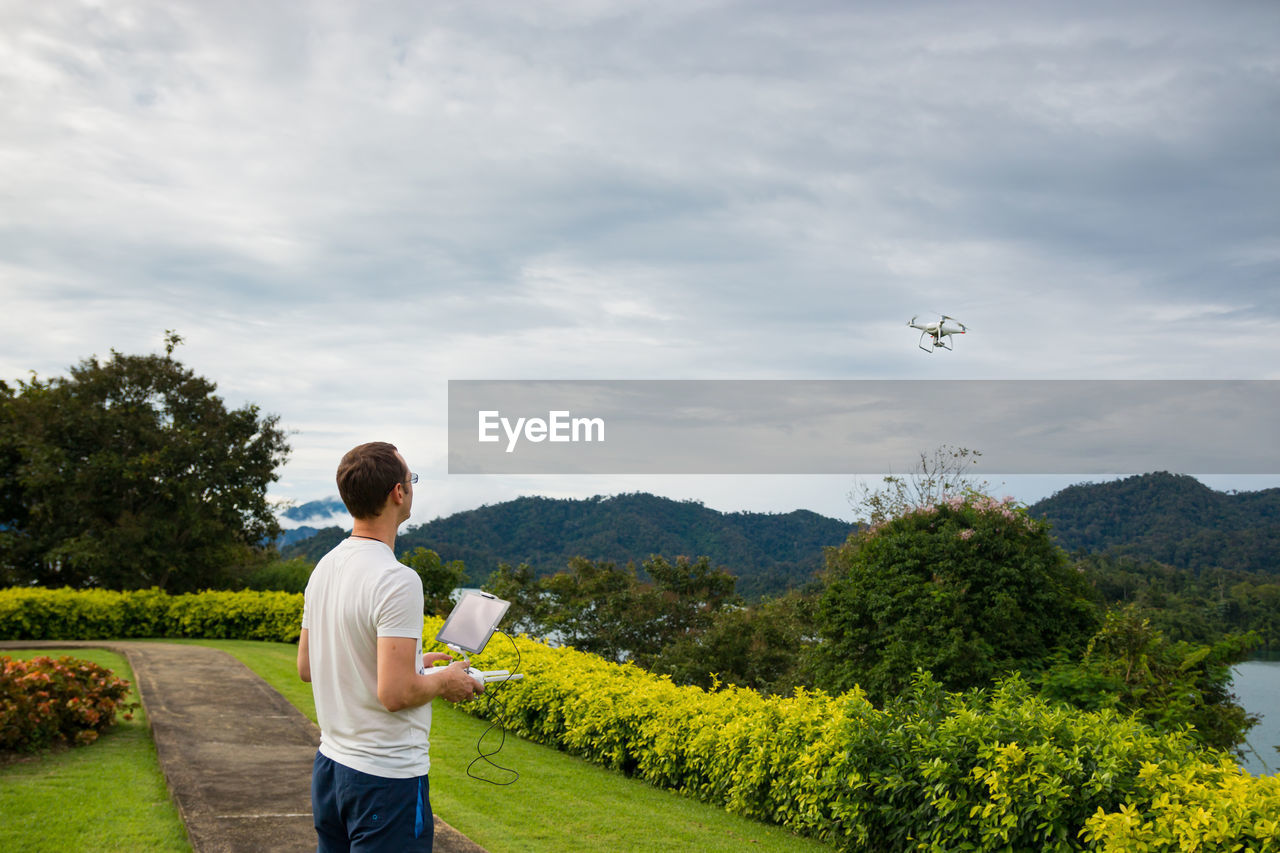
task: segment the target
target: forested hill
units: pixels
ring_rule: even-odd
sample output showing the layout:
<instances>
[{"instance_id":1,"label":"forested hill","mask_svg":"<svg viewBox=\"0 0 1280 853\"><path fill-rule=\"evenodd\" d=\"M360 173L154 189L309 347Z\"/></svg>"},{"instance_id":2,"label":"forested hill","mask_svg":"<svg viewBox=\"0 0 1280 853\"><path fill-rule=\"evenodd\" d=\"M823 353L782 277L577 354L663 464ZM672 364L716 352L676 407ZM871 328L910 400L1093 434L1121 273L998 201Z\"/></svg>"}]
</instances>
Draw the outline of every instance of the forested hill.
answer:
<instances>
[{"instance_id":1,"label":"forested hill","mask_svg":"<svg viewBox=\"0 0 1280 853\"><path fill-rule=\"evenodd\" d=\"M751 599L807 584L823 564L823 547L843 543L852 529L851 524L803 510L782 514L722 513L699 504L640 493L580 500L526 497L459 513L408 529L397 538L399 553L421 546L435 550L446 560L464 560L470 584L482 582L499 562L531 564L540 576L558 571L574 556L638 565L650 555L709 557L715 566L724 566L739 578L738 591ZM1231 494L1212 490L1192 477L1160 472L1112 482L1075 485L1029 507L1029 513L1050 519L1056 540L1067 550L1122 554L1195 571L1220 568L1280 575L1280 489ZM348 533L336 526L283 549L284 557L303 556L315 562Z\"/></svg>"},{"instance_id":2,"label":"forested hill","mask_svg":"<svg viewBox=\"0 0 1280 853\"><path fill-rule=\"evenodd\" d=\"M1213 490L1193 477L1160 472L1105 483L1074 485L1029 507L1031 514L1050 519L1056 540L1068 551L1110 552L1151 559L1197 572L1216 567L1280 575L1280 488L1252 492L1226 493Z\"/></svg>"},{"instance_id":3,"label":"forested hill","mask_svg":"<svg viewBox=\"0 0 1280 853\"><path fill-rule=\"evenodd\" d=\"M706 555L716 567L723 566L739 578L738 592L749 598L806 585L823 565L824 547L842 544L852 530L852 524L801 509L785 514L723 513L691 501L678 501L642 493L579 500L527 497L458 513L407 529L396 538L398 553L420 546L435 550L445 561L463 559L470 583L482 582L499 563L529 563L541 576L563 569L573 556L637 566L654 553L672 560L681 555L693 558ZM285 555L318 559L347 533L333 527L283 550Z\"/></svg>"}]
</instances>

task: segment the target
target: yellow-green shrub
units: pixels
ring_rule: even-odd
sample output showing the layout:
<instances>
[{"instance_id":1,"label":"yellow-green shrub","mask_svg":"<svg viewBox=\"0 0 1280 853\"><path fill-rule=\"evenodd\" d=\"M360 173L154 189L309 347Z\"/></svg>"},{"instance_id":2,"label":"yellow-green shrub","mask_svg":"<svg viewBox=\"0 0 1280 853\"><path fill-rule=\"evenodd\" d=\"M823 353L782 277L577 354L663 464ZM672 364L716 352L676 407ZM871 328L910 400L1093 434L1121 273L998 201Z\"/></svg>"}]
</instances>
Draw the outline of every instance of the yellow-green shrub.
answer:
<instances>
[{"instance_id":1,"label":"yellow-green shrub","mask_svg":"<svg viewBox=\"0 0 1280 853\"><path fill-rule=\"evenodd\" d=\"M521 681L493 687L491 698L463 707L500 722L512 731L697 798L832 842L844 850L1113 849L1179 849L1204 820L1213 821L1218 838L1237 839L1259 851L1280 844L1275 818L1280 809L1280 793L1273 779L1255 780L1215 754L1202 751L1184 731L1162 734L1112 711L1084 712L1045 701L1020 679L1009 679L990 692L946 693L926 675L918 676L907 698L887 709L874 708L859 689L837 697L817 690L782 699L731 687L709 692L566 648L551 648L519 636ZM483 668L515 668L512 646L499 637L473 663ZM1205 816L1180 823L1180 807ZM441 620L428 619L427 637L435 636Z\"/></svg>"},{"instance_id":2,"label":"yellow-green shrub","mask_svg":"<svg viewBox=\"0 0 1280 853\"><path fill-rule=\"evenodd\" d=\"M0 640L84 640L143 637L195 637L249 639L296 642L300 632L303 595L278 592L205 592L170 596L157 589L120 592L104 590L45 589L32 587L0 589Z\"/></svg>"},{"instance_id":3,"label":"yellow-green shrub","mask_svg":"<svg viewBox=\"0 0 1280 853\"><path fill-rule=\"evenodd\" d=\"M166 615L165 636L263 640L282 642L296 642L300 634L303 595L298 593L242 591L238 592L208 591L203 593L174 596L170 599Z\"/></svg>"},{"instance_id":4,"label":"yellow-green shrub","mask_svg":"<svg viewBox=\"0 0 1280 853\"><path fill-rule=\"evenodd\" d=\"M1087 821L1082 836L1101 850L1123 853L1157 850L1180 851L1211 851L1224 850L1259 851L1280 849L1280 778L1275 776L1255 777L1242 773L1232 760L1225 757L1216 763L1147 762L1138 773L1140 794L1110 813L1100 810Z\"/></svg>"}]
</instances>

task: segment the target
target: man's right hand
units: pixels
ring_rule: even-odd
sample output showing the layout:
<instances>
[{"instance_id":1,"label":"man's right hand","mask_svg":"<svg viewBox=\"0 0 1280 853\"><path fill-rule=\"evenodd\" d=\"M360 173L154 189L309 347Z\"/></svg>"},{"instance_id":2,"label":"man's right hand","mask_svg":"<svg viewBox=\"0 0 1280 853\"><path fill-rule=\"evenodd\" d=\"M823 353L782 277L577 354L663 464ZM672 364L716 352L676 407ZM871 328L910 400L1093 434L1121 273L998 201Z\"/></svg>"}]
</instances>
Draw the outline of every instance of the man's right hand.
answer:
<instances>
[{"instance_id":1,"label":"man's right hand","mask_svg":"<svg viewBox=\"0 0 1280 853\"><path fill-rule=\"evenodd\" d=\"M437 671L432 673L432 677L443 680L440 686L440 695L446 700L453 703L457 703L471 700L477 695L484 692L484 687L467 673L468 665L465 661L456 661L445 668L443 672Z\"/></svg>"}]
</instances>

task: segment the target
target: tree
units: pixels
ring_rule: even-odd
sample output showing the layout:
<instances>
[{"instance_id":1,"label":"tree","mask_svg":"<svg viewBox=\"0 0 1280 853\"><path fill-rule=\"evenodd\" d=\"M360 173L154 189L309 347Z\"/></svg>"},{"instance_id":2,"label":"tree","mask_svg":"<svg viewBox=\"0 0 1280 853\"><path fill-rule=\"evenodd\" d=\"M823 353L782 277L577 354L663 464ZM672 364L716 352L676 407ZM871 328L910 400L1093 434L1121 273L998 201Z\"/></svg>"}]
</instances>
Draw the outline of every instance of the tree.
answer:
<instances>
[{"instance_id":1,"label":"tree","mask_svg":"<svg viewBox=\"0 0 1280 853\"><path fill-rule=\"evenodd\" d=\"M1246 659L1259 640L1255 634L1230 635L1211 645L1169 641L1134 604L1108 612L1099 631L1091 639L1080 662L1060 661L1042 675L1042 693L1088 710L1111 706L1135 714L1161 732L1190 726L1193 739L1217 749L1241 751L1247 731L1261 719L1245 711L1230 691L1233 665Z\"/></svg>"},{"instance_id":2,"label":"tree","mask_svg":"<svg viewBox=\"0 0 1280 853\"><path fill-rule=\"evenodd\" d=\"M573 557L566 569L542 580L540 586L545 594L545 626L575 648L616 661L654 653L647 626L657 617L657 597L652 588L639 584L633 564L621 568L606 561L594 562L581 557Z\"/></svg>"},{"instance_id":3,"label":"tree","mask_svg":"<svg viewBox=\"0 0 1280 853\"><path fill-rule=\"evenodd\" d=\"M819 627L824 640L818 672L830 690L847 689L858 683L879 701L905 690L916 668L928 669L945 688L956 690L987 685L996 676L1015 670L1039 670L1056 647L1081 648L1096 626L1097 610L1083 577L1050 539L1047 522L1031 518L1009 500L1001 502L987 497L957 497L945 502L914 509L901 516L856 533L828 554L828 579L820 605Z\"/></svg>"},{"instance_id":4,"label":"tree","mask_svg":"<svg viewBox=\"0 0 1280 853\"><path fill-rule=\"evenodd\" d=\"M513 567L506 563L499 563L498 568L492 572L482 588L498 597L510 603L504 620L511 626L511 633L545 633L546 610L545 597L531 567L526 562Z\"/></svg>"},{"instance_id":5,"label":"tree","mask_svg":"<svg viewBox=\"0 0 1280 853\"><path fill-rule=\"evenodd\" d=\"M715 681L770 693L788 695L797 687L812 687L815 683L812 668L816 637L813 633L817 603L815 598L794 591L778 598L767 598L752 606L725 606L712 615L711 622L705 629L678 637L663 648L652 666L653 671L670 675L675 682L710 688Z\"/></svg>"},{"instance_id":6,"label":"tree","mask_svg":"<svg viewBox=\"0 0 1280 853\"><path fill-rule=\"evenodd\" d=\"M280 591L292 593L304 593L315 564L304 558L296 557L289 560L275 560L254 571L244 578L246 588L261 591Z\"/></svg>"},{"instance_id":7,"label":"tree","mask_svg":"<svg viewBox=\"0 0 1280 853\"><path fill-rule=\"evenodd\" d=\"M709 557L702 556L693 561L680 555L673 565L660 555L652 555L641 565L653 582L652 592L654 615L646 624L637 626L646 634L646 641L636 655L637 662L647 667L663 648L680 639L699 634L709 628L717 613L727 605L736 604L738 600L734 593L736 578L726 570L712 568Z\"/></svg>"},{"instance_id":8,"label":"tree","mask_svg":"<svg viewBox=\"0 0 1280 853\"><path fill-rule=\"evenodd\" d=\"M222 584L265 560L279 529L264 492L290 451L276 415L261 416L255 404L231 410L214 393L217 385L196 375L172 357L182 338L168 331L164 355L125 355L113 350L105 363L92 356L71 369L69 377L20 381L15 388L0 382L0 561L7 583L127 588L154 587L180 592Z\"/></svg>"},{"instance_id":9,"label":"tree","mask_svg":"<svg viewBox=\"0 0 1280 853\"><path fill-rule=\"evenodd\" d=\"M427 615L444 616L449 613L453 605L452 593L461 583L465 575L465 567L463 561L459 560L444 562L435 551L418 546L413 551L402 554L400 558L401 563L413 569L419 576L422 582L424 593L424 610Z\"/></svg>"},{"instance_id":10,"label":"tree","mask_svg":"<svg viewBox=\"0 0 1280 853\"><path fill-rule=\"evenodd\" d=\"M723 569L714 569L706 556L693 560L678 556L673 564L657 554L641 564L650 581L641 580L634 563L621 567L611 562L572 557L565 570L536 581L527 563L515 569L502 563L486 582L485 589L513 603L508 616L520 630L549 634L581 650L619 661L628 660L649 667L663 649L677 640L705 631L721 609L738 601L734 593L735 578Z\"/></svg>"},{"instance_id":11,"label":"tree","mask_svg":"<svg viewBox=\"0 0 1280 853\"><path fill-rule=\"evenodd\" d=\"M915 508L930 506L956 498L984 494L990 490L988 483L974 479L968 472L982 454L975 450L942 444L929 455L922 451L912 472L904 476L888 475L883 478L884 486L874 489L860 483L846 496L850 504L870 525L877 525L905 514Z\"/></svg>"}]
</instances>

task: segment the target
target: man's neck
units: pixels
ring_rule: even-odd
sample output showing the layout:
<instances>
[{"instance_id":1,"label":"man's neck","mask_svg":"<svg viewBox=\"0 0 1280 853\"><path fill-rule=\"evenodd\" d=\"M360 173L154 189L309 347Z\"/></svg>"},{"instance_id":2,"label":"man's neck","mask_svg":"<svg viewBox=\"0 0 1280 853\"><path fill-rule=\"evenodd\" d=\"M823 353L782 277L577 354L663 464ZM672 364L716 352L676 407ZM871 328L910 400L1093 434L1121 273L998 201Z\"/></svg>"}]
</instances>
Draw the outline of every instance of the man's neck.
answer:
<instances>
[{"instance_id":1,"label":"man's neck","mask_svg":"<svg viewBox=\"0 0 1280 853\"><path fill-rule=\"evenodd\" d=\"M354 519L351 537L380 541L384 543L394 552L394 547L398 525L382 522L378 519Z\"/></svg>"}]
</instances>

